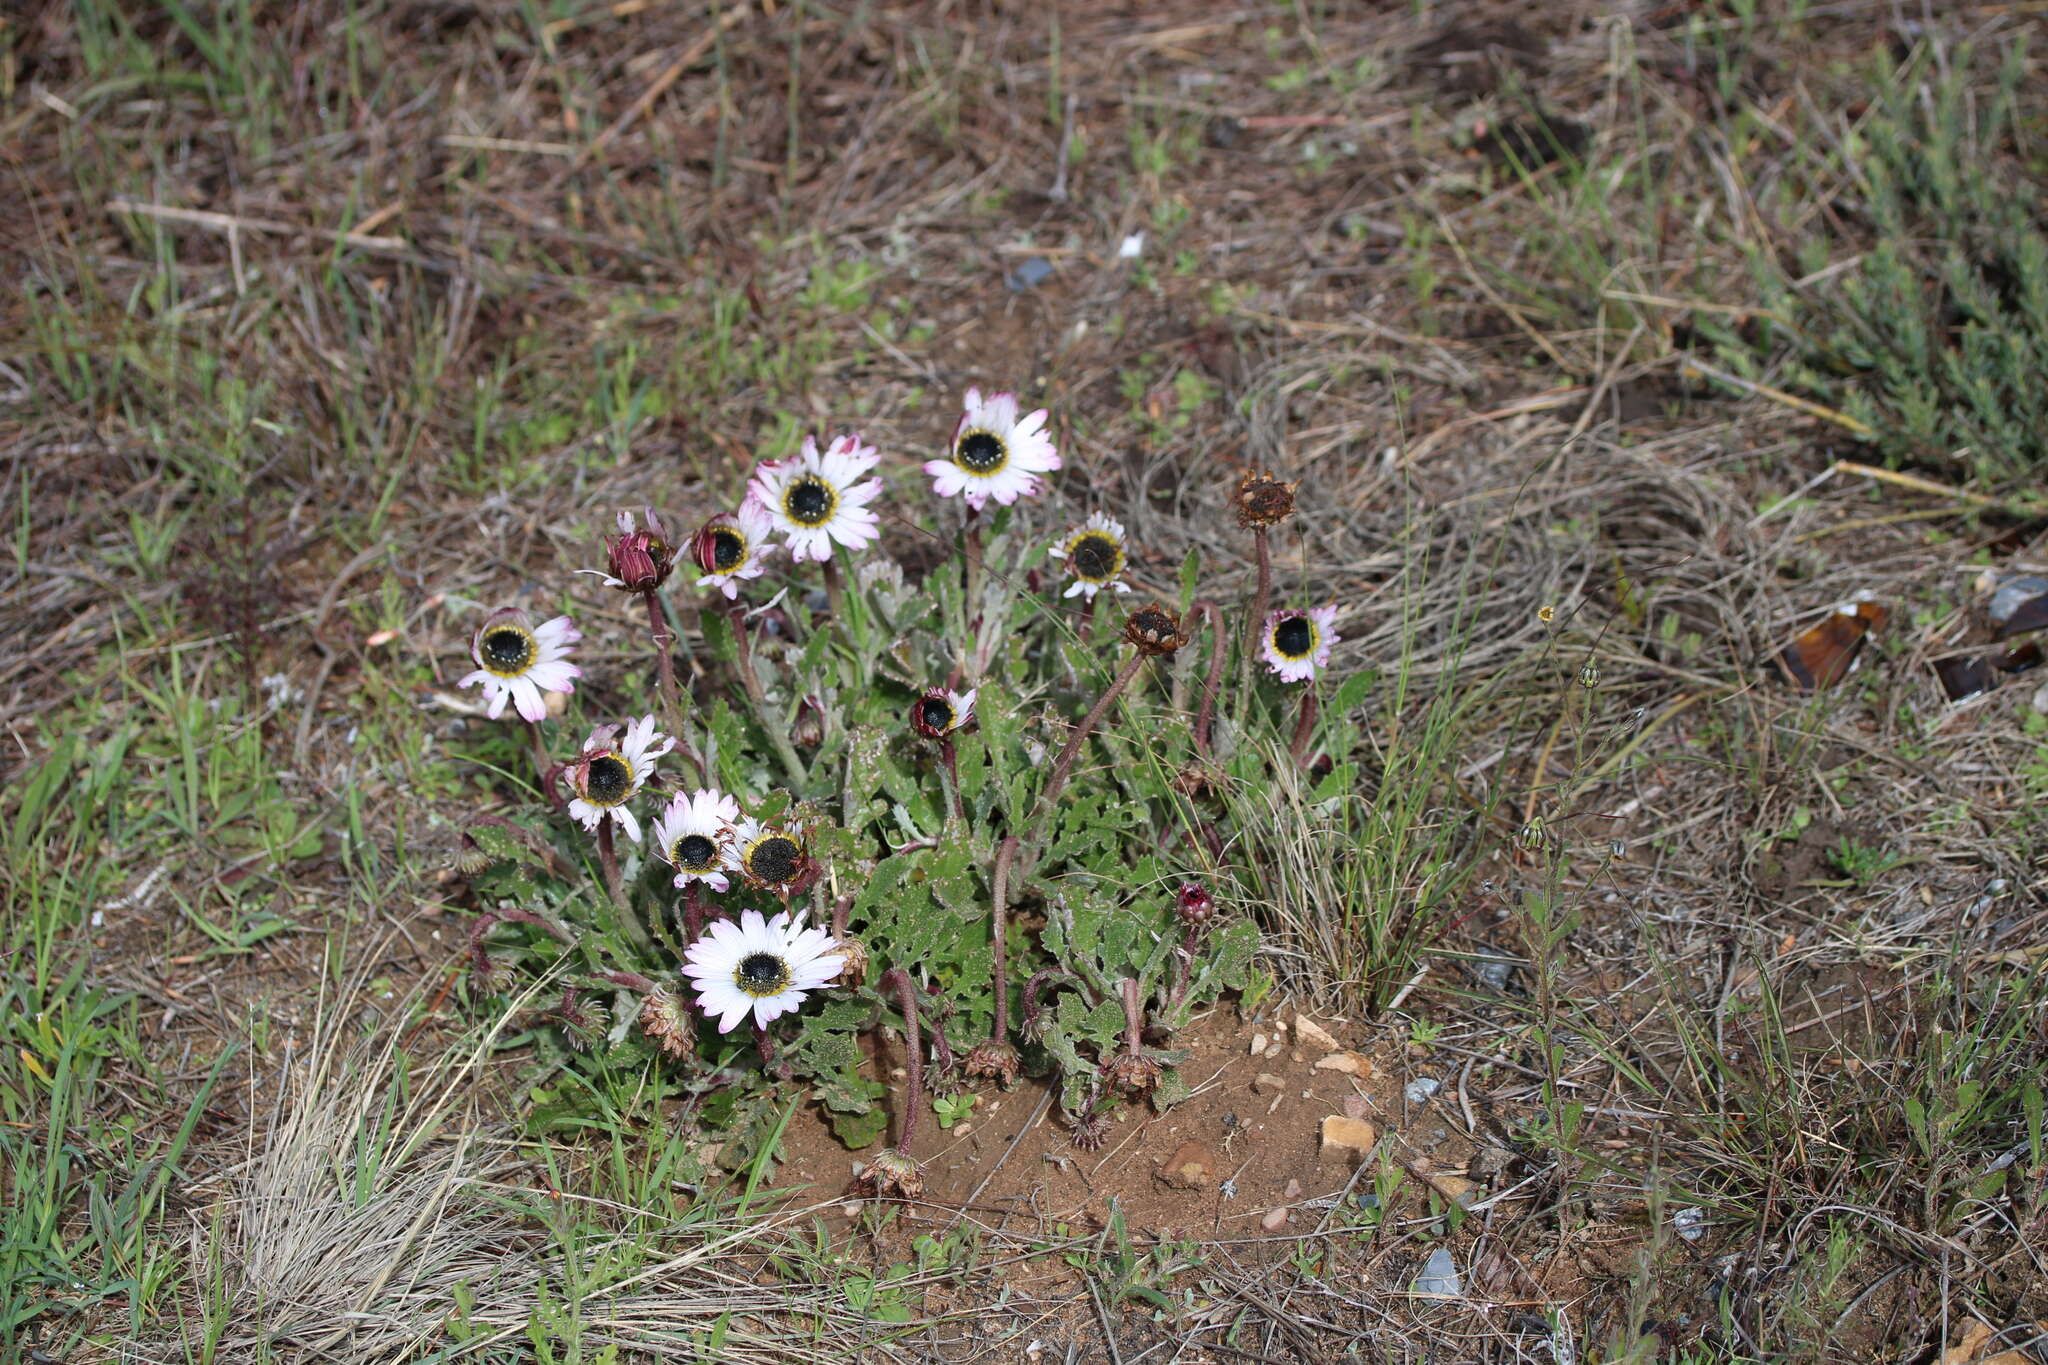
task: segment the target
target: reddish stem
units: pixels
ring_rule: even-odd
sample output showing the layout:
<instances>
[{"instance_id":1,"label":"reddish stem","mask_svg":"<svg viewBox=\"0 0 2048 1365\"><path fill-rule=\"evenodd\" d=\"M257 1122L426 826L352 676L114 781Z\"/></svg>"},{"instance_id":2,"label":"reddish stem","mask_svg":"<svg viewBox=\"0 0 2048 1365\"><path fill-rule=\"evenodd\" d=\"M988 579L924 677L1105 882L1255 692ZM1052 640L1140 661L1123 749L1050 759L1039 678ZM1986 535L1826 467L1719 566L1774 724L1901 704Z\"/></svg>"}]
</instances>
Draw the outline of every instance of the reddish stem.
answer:
<instances>
[{"instance_id":1,"label":"reddish stem","mask_svg":"<svg viewBox=\"0 0 2048 1365\"><path fill-rule=\"evenodd\" d=\"M1309 686L1304 685L1297 722L1290 747L1290 755L1293 763L1298 769L1306 766L1318 709L1316 693Z\"/></svg>"},{"instance_id":2,"label":"reddish stem","mask_svg":"<svg viewBox=\"0 0 2048 1365\"><path fill-rule=\"evenodd\" d=\"M1271 588L1271 569L1268 530L1263 526L1255 526L1253 531L1257 568L1256 588L1244 636L1241 666L1241 686L1248 688L1270 600Z\"/></svg>"},{"instance_id":3,"label":"reddish stem","mask_svg":"<svg viewBox=\"0 0 2048 1365\"><path fill-rule=\"evenodd\" d=\"M961 789L954 745L950 735L942 736L939 741L943 763L949 778L948 789L954 816L964 822L964 798Z\"/></svg>"},{"instance_id":4,"label":"reddish stem","mask_svg":"<svg viewBox=\"0 0 2048 1365\"><path fill-rule=\"evenodd\" d=\"M1142 1042L1143 1009L1139 980L1124 977L1119 983L1126 1019L1124 1047L1127 1052L1137 1052Z\"/></svg>"},{"instance_id":5,"label":"reddish stem","mask_svg":"<svg viewBox=\"0 0 2048 1365\"><path fill-rule=\"evenodd\" d=\"M788 1080L792 1073L788 1064L779 1061L776 1048L766 1026L756 1021L754 1025L755 1040L764 1071L782 1080Z\"/></svg>"},{"instance_id":6,"label":"reddish stem","mask_svg":"<svg viewBox=\"0 0 2048 1365\"><path fill-rule=\"evenodd\" d=\"M896 1148L908 1155L913 1143L920 1111L924 1103L922 1041L919 1023L917 992L907 973L899 966L884 973L879 985L884 992L895 991L904 1019L906 1046L906 1101L900 1120Z\"/></svg>"},{"instance_id":7,"label":"reddish stem","mask_svg":"<svg viewBox=\"0 0 2048 1365\"><path fill-rule=\"evenodd\" d=\"M1198 752L1206 755L1210 748L1210 732L1213 719L1216 696L1227 660L1227 633L1222 613L1216 602L1206 599L1197 599L1191 606L1191 611L1200 612L1206 617L1212 637L1210 668L1204 684L1194 728L1194 735Z\"/></svg>"},{"instance_id":8,"label":"reddish stem","mask_svg":"<svg viewBox=\"0 0 2048 1365\"><path fill-rule=\"evenodd\" d=\"M700 936L704 928L705 910L700 897L700 888L696 879L687 882L683 890L682 914L685 946L692 943Z\"/></svg>"}]
</instances>

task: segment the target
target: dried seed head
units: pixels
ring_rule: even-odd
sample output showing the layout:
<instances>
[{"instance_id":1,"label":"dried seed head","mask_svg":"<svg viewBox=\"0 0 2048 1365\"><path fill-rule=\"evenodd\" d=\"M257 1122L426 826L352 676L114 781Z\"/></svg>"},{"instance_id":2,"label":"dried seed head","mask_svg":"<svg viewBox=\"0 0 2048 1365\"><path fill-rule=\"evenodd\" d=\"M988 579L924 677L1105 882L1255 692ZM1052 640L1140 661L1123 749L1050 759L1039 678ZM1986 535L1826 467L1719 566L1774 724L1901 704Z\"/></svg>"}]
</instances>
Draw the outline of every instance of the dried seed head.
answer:
<instances>
[{"instance_id":1,"label":"dried seed head","mask_svg":"<svg viewBox=\"0 0 2048 1365\"><path fill-rule=\"evenodd\" d=\"M1106 1143L1111 1126L1106 1118L1092 1112L1073 1120L1070 1132L1070 1141L1075 1148L1084 1151L1098 1150Z\"/></svg>"},{"instance_id":2,"label":"dried seed head","mask_svg":"<svg viewBox=\"0 0 2048 1365\"><path fill-rule=\"evenodd\" d=\"M1251 470L1242 475L1231 499L1240 524L1246 527L1271 527L1291 516L1295 509L1295 484L1282 482L1267 472Z\"/></svg>"},{"instance_id":3,"label":"dried seed head","mask_svg":"<svg viewBox=\"0 0 2048 1365\"><path fill-rule=\"evenodd\" d=\"M896 1197L915 1199L923 1193L925 1182L920 1166L910 1155L899 1148L891 1147L876 1155L863 1170L858 1183L877 1198Z\"/></svg>"},{"instance_id":4,"label":"dried seed head","mask_svg":"<svg viewBox=\"0 0 2048 1365\"><path fill-rule=\"evenodd\" d=\"M1015 1048L1002 1041L991 1039L978 1045L969 1052L965 1061L965 1074L969 1079L990 1078L1007 1090L1015 1084L1022 1063Z\"/></svg>"},{"instance_id":5,"label":"dried seed head","mask_svg":"<svg viewBox=\"0 0 2048 1365\"><path fill-rule=\"evenodd\" d=\"M1140 1097L1150 1093L1158 1083L1161 1073L1159 1064L1135 1050L1118 1053L1105 1072L1107 1083L1114 1089L1129 1096Z\"/></svg>"},{"instance_id":6,"label":"dried seed head","mask_svg":"<svg viewBox=\"0 0 2048 1365\"><path fill-rule=\"evenodd\" d=\"M839 973L830 984L857 988L865 984L869 965L869 954L862 941L850 935L837 935L835 951L843 958L843 965Z\"/></svg>"},{"instance_id":7,"label":"dried seed head","mask_svg":"<svg viewBox=\"0 0 2048 1365\"><path fill-rule=\"evenodd\" d=\"M1124 631L1125 639L1143 654L1155 656L1170 656L1187 643L1189 637L1184 633L1179 616L1162 604L1156 602L1132 613L1127 620Z\"/></svg>"},{"instance_id":8,"label":"dried seed head","mask_svg":"<svg viewBox=\"0 0 2048 1365\"><path fill-rule=\"evenodd\" d=\"M644 999L639 1019L641 1028L658 1046L665 1055L679 1059L689 1056L696 1047L696 1017L684 997L662 986L657 986Z\"/></svg>"}]
</instances>

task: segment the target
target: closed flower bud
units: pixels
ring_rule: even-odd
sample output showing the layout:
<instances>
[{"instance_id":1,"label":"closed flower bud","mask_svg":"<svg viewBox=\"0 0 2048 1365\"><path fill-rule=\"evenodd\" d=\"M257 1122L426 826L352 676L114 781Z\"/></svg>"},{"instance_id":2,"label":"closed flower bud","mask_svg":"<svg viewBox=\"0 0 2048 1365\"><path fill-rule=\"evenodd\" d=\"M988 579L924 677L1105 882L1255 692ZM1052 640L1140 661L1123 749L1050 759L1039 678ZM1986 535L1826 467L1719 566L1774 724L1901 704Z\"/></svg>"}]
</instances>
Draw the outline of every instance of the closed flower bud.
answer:
<instances>
[{"instance_id":1,"label":"closed flower bud","mask_svg":"<svg viewBox=\"0 0 2048 1365\"><path fill-rule=\"evenodd\" d=\"M1073 1147L1083 1151L1096 1151L1104 1145L1109 1135L1110 1125L1106 1118L1092 1112L1075 1119L1072 1123L1069 1137Z\"/></svg>"},{"instance_id":2,"label":"closed flower bud","mask_svg":"<svg viewBox=\"0 0 2048 1365\"><path fill-rule=\"evenodd\" d=\"M634 593L653 592L666 580L674 565L674 551L653 512L647 510L645 529L638 528L632 512L620 512L618 519L620 536L607 540L608 572L604 580L607 586Z\"/></svg>"},{"instance_id":3,"label":"closed flower bud","mask_svg":"<svg viewBox=\"0 0 2048 1365\"><path fill-rule=\"evenodd\" d=\"M1198 882L1188 882L1181 887L1176 898L1176 916L1183 927L1194 928L1207 922L1214 914L1214 900L1207 888Z\"/></svg>"}]
</instances>

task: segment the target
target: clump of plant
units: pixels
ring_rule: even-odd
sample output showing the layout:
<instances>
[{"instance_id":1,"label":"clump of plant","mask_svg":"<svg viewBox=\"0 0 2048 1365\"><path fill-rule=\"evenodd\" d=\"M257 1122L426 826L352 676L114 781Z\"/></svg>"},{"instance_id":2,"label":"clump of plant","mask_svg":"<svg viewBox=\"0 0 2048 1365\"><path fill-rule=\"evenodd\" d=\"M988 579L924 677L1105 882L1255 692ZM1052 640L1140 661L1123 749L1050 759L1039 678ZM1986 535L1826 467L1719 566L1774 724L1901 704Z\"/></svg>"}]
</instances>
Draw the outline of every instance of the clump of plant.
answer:
<instances>
[{"instance_id":1,"label":"clump of plant","mask_svg":"<svg viewBox=\"0 0 2048 1365\"><path fill-rule=\"evenodd\" d=\"M1853 187L1840 206L1862 233L1853 241L1815 233L1802 242L1796 272L1817 282L1795 286L1774 257L1754 261L1767 307L1740 329L1715 316L1699 323L1723 360L1743 375L1761 376L1764 361L1786 367L1770 381L1840 408L1846 425L1893 464L1952 465L1987 483L2032 487L2048 467L2048 238L2039 225L2041 198L2007 150L2017 92L2029 66L2022 43L2014 45L1990 89L1972 88L1973 54L1963 51L1937 73L1918 61L1874 76L1875 108L1843 144L1843 160L1827 172Z\"/></svg>"},{"instance_id":2,"label":"clump of plant","mask_svg":"<svg viewBox=\"0 0 2048 1365\"><path fill-rule=\"evenodd\" d=\"M913 1198L922 1185L913 1147L927 1107L950 1123L967 1088L1046 1076L1079 1143L1096 1142L1123 1108L1185 1097L1174 1038L1199 1011L1252 984L1258 929L1228 905L1219 858L1233 836L1215 787L1257 753L1314 761L1319 679L1335 642L1335 607L1273 608L1265 536L1293 513L1292 486L1247 474L1234 499L1260 565L1255 593L1237 614L1196 595L1197 562L1183 564L1177 601L1152 601L1113 623L1097 611L1138 579L1123 526L1104 511L1050 532L1032 516L1060 460L1041 411L971 389L945 453L922 464L934 498L898 511L907 543L935 537L948 553L917 576L892 557L875 505L885 490L880 453L852 433L757 467L737 508L717 511L680 539L654 513L622 513L597 580L645 618L650 668L606 680L607 693L654 695L641 715L582 714L590 696L571 617L507 607L483 618L470 644L486 716L516 715L523 737L500 747L532 762L534 802L468 821L463 866L478 908L469 947L471 993L529 1004L525 1033L551 1067L658 1061L736 1162L757 1155L797 1092L823 1107L850 1148L896 1139L867 1163L875 1192ZM893 1105L882 1079L899 1063L905 1080ZM1279 744L1241 742L1260 726L1284 737ZM574 1121L570 1101L538 1117ZM1237 678L1226 720L1219 692Z\"/></svg>"}]
</instances>

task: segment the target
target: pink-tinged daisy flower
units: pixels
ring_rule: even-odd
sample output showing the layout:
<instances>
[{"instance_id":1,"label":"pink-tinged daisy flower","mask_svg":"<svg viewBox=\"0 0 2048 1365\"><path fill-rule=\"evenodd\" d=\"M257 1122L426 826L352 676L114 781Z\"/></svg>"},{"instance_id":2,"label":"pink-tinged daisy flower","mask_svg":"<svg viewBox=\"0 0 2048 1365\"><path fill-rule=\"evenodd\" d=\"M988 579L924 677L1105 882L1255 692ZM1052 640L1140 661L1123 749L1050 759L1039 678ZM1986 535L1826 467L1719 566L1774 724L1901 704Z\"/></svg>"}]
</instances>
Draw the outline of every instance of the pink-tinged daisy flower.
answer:
<instances>
[{"instance_id":1,"label":"pink-tinged daisy flower","mask_svg":"<svg viewBox=\"0 0 2048 1365\"><path fill-rule=\"evenodd\" d=\"M974 717L973 709L978 688L961 693L933 686L913 703L910 716L913 729L926 738L938 739L947 736L971 723Z\"/></svg>"},{"instance_id":2,"label":"pink-tinged daisy flower","mask_svg":"<svg viewBox=\"0 0 2048 1365\"><path fill-rule=\"evenodd\" d=\"M1084 595L1091 599L1101 590L1113 587L1117 592L1128 593L1131 588L1120 579L1126 564L1124 528L1117 521L1097 511L1091 514L1085 523L1047 550L1048 556L1063 560L1075 579L1063 595L1069 597Z\"/></svg>"},{"instance_id":3,"label":"pink-tinged daisy flower","mask_svg":"<svg viewBox=\"0 0 2048 1365\"><path fill-rule=\"evenodd\" d=\"M776 529L768 511L750 498L744 501L736 513L721 513L710 518L696 534L693 544L694 561L704 572L695 585L720 591L728 600L736 600L739 581L758 578L765 570L765 559L776 548L766 539Z\"/></svg>"},{"instance_id":4,"label":"pink-tinged daisy flower","mask_svg":"<svg viewBox=\"0 0 2048 1365\"><path fill-rule=\"evenodd\" d=\"M749 816L740 821L734 834L740 871L751 885L784 897L800 892L813 884L822 870L809 853L801 829L793 826L767 825Z\"/></svg>"},{"instance_id":5,"label":"pink-tinged daisy flower","mask_svg":"<svg viewBox=\"0 0 2048 1365\"><path fill-rule=\"evenodd\" d=\"M955 432L948 458L929 461L922 468L932 478L934 494L943 497L963 496L970 507L979 510L991 497L1004 506L1041 491L1043 474L1061 468L1062 461L1045 429L1047 411L1041 408L1020 419L1016 395L1000 391L985 399L976 387L966 391L963 413Z\"/></svg>"},{"instance_id":6,"label":"pink-tinged daisy flower","mask_svg":"<svg viewBox=\"0 0 2048 1365\"><path fill-rule=\"evenodd\" d=\"M677 794L655 824L652 838L661 855L677 870L672 883L679 889L698 879L720 893L729 889L728 872L739 870L735 826L741 815L735 798L714 788Z\"/></svg>"},{"instance_id":7,"label":"pink-tinged daisy flower","mask_svg":"<svg viewBox=\"0 0 2048 1365\"><path fill-rule=\"evenodd\" d=\"M1266 618L1261 654L1272 672L1287 683L1310 680L1328 664L1331 648L1339 639L1333 629L1337 608L1333 604L1306 610L1284 609L1273 611Z\"/></svg>"},{"instance_id":8,"label":"pink-tinged daisy flower","mask_svg":"<svg viewBox=\"0 0 2048 1365\"><path fill-rule=\"evenodd\" d=\"M821 455L813 438L806 436L798 456L758 466L749 486L748 500L766 513L772 530L785 534L787 547L794 562L831 559L834 542L859 551L878 537L878 517L866 506L883 488L879 478L860 481L880 460L875 448L862 443L857 434L836 437Z\"/></svg>"},{"instance_id":9,"label":"pink-tinged daisy flower","mask_svg":"<svg viewBox=\"0 0 2048 1365\"><path fill-rule=\"evenodd\" d=\"M606 587L634 593L652 592L660 587L673 568L674 550L653 511L649 508L646 512L647 528L638 530L633 512L624 510L617 514L618 538L607 540L608 571L580 570L576 572L600 577Z\"/></svg>"},{"instance_id":10,"label":"pink-tinged daisy flower","mask_svg":"<svg viewBox=\"0 0 2048 1365\"><path fill-rule=\"evenodd\" d=\"M488 616L472 638L472 657L480 668L458 681L459 688L481 683L489 717L500 717L509 698L523 719L536 724L547 715L543 692L569 693L574 691L574 679L582 674L580 668L566 661L572 645L581 637L566 614L534 626L528 614L516 608L503 608Z\"/></svg>"},{"instance_id":11,"label":"pink-tinged daisy flower","mask_svg":"<svg viewBox=\"0 0 2048 1365\"><path fill-rule=\"evenodd\" d=\"M568 777L575 795L568 805L568 812L594 834L606 818L615 819L630 839L638 843L641 836L639 822L628 807L652 774L656 759L674 749L675 739L656 733L653 715L626 724L622 738L618 725L601 725L593 729L576 761L569 766Z\"/></svg>"},{"instance_id":12,"label":"pink-tinged daisy flower","mask_svg":"<svg viewBox=\"0 0 2048 1365\"><path fill-rule=\"evenodd\" d=\"M728 1033L750 1014L762 1026L799 1008L809 992L823 988L837 976L845 964L830 933L822 929L804 927L804 916L781 912L766 921L757 910L747 909L737 924L727 920L712 921L704 934L686 949L683 972L696 990L698 1007L707 1015L717 1016L720 1033Z\"/></svg>"}]
</instances>

